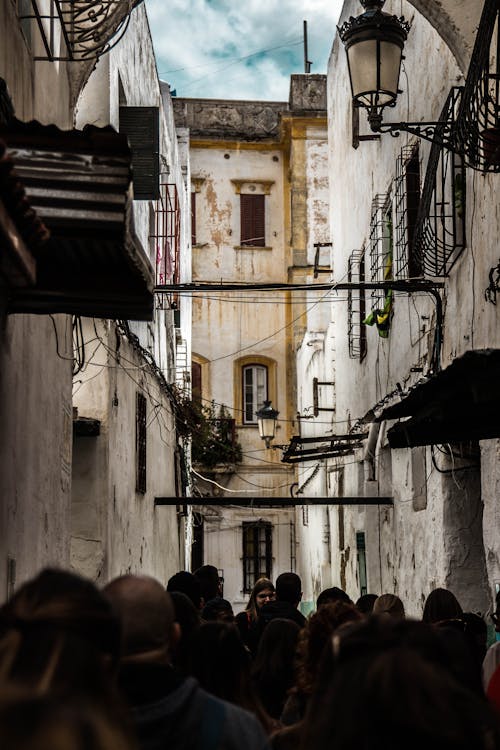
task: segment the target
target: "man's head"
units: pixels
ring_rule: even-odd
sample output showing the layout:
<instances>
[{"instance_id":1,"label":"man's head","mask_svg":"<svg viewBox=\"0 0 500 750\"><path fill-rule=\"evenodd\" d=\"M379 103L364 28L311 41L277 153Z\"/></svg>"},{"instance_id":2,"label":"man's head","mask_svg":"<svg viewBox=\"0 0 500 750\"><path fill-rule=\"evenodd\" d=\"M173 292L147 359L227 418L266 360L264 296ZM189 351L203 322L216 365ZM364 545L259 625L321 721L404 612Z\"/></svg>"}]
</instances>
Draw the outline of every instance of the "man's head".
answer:
<instances>
[{"instance_id":1,"label":"man's head","mask_svg":"<svg viewBox=\"0 0 500 750\"><path fill-rule=\"evenodd\" d=\"M185 594L192 602L197 610L200 610L202 606L202 596L200 583L196 577L191 573L186 571L180 571L171 577L168 582L167 587L167 592L179 592Z\"/></svg>"},{"instance_id":2,"label":"man's head","mask_svg":"<svg viewBox=\"0 0 500 750\"><path fill-rule=\"evenodd\" d=\"M212 565L203 565L193 573L195 577L198 580L201 588L201 594L205 602L205 603L222 595L218 571L216 567Z\"/></svg>"},{"instance_id":3,"label":"man's head","mask_svg":"<svg viewBox=\"0 0 500 750\"><path fill-rule=\"evenodd\" d=\"M276 599L280 601L285 601L295 606L297 606L301 599L302 595L301 579L298 575L292 572L288 572L280 574L276 580Z\"/></svg>"},{"instance_id":4,"label":"man's head","mask_svg":"<svg viewBox=\"0 0 500 750\"><path fill-rule=\"evenodd\" d=\"M153 578L142 576L125 575L112 581L104 588L103 593L111 603L122 624L122 661L147 661L168 662L170 651L174 646L179 636L179 627L174 621L174 611L170 595L166 592L161 584Z\"/></svg>"}]
</instances>

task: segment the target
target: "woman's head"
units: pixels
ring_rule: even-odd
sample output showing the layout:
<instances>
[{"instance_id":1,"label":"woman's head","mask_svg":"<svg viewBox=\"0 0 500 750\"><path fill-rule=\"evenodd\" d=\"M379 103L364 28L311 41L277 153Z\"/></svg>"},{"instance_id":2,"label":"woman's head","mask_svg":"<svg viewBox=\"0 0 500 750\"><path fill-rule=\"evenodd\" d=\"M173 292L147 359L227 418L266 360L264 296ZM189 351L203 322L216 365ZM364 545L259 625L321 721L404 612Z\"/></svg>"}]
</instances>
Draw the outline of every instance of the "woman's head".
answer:
<instances>
[{"instance_id":1,"label":"woman's head","mask_svg":"<svg viewBox=\"0 0 500 750\"><path fill-rule=\"evenodd\" d=\"M379 615L388 616L394 619L404 619L405 615L404 606L400 598L393 594L384 594L376 599L372 610L374 615Z\"/></svg>"},{"instance_id":2,"label":"woman's head","mask_svg":"<svg viewBox=\"0 0 500 750\"><path fill-rule=\"evenodd\" d=\"M316 680L318 667L324 648L334 632L343 625L360 621L363 617L354 604L340 601L321 606L308 620L299 637L298 682L299 690L306 695L311 693Z\"/></svg>"},{"instance_id":3,"label":"woman's head","mask_svg":"<svg viewBox=\"0 0 500 750\"><path fill-rule=\"evenodd\" d=\"M443 588L435 588L428 596L425 603L422 620L428 623L435 623L459 618L463 615L463 611L458 601L452 592Z\"/></svg>"},{"instance_id":4,"label":"woman's head","mask_svg":"<svg viewBox=\"0 0 500 750\"><path fill-rule=\"evenodd\" d=\"M420 750L423 746L430 750L466 750L472 747L482 750L499 748L498 724L485 703L456 680L452 672L442 659L442 644L439 631L425 624L374 618L355 625L341 633L335 634L324 653L317 686L309 704L302 747L308 750L326 750L331 747L341 750L370 747L374 750Z\"/></svg>"},{"instance_id":5,"label":"woman's head","mask_svg":"<svg viewBox=\"0 0 500 750\"><path fill-rule=\"evenodd\" d=\"M69 694L95 695L106 688L109 676L118 662L120 643L120 625L109 603L92 582L65 571L47 569L22 586L0 610L0 678L6 683L35 686L42 690L55 690Z\"/></svg>"},{"instance_id":6,"label":"woman's head","mask_svg":"<svg viewBox=\"0 0 500 750\"><path fill-rule=\"evenodd\" d=\"M252 619L256 619L259 611L263 605L275 599L275 588L272 582L266 578L260 578L254 585L246 610L247 609L251 614Z\"/></svg>"}]
</instances>

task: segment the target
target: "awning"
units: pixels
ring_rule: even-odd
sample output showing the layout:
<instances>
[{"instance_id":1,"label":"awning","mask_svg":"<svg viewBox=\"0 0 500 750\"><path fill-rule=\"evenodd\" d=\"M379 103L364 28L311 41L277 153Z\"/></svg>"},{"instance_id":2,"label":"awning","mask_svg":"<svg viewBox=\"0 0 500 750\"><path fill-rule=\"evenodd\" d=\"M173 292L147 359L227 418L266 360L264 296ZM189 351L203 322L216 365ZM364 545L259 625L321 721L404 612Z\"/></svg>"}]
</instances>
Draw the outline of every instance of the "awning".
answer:
<instances>
[{"instance_id":1,"label":"awning","mask_svg":"<svg viewBox=\"0 0 500 750\"><path fill-rule=\"evenodd\" d=\"M11 313L68 313L95 317L151 320L153 315L153 268L133 228L131 155L126 136L116 133L111 127L103 128L87 127L82 131L62 131L54 126L43 126L36 122L24 123L15 120L6 128L0 130L0 138L4 140L31 204L51 233L50 239L36 251L37 281L34 287L13 290L7 310Z\"/></svg>"},{"instance_id":2,"label":"awning","mask_svg":"<svg viewBox=\"0 0 500 750\"><path fill-rule=\"evenodd\" d=\"M289 463L294 463L346 456L353 453L357 449L363 447L363 440L368 437L368 433L359 434L333 435L317 437L311 437L293 436L282 457L282 462Z\"/></svg>"},{"instance_id":3,"label":"awning","mask_svg":"<svg viewBox=\"0 0 500 750\"><path fill-rule=\"evenodd\" d=\"M500 349L487 349L470 351L454 361L450 366L416 387L400 402L385 409L376 421L392 420L410 417L406 420L391 427L387 434L390 448L399 448L500 438Z\"/></svg>"}]
</instances>

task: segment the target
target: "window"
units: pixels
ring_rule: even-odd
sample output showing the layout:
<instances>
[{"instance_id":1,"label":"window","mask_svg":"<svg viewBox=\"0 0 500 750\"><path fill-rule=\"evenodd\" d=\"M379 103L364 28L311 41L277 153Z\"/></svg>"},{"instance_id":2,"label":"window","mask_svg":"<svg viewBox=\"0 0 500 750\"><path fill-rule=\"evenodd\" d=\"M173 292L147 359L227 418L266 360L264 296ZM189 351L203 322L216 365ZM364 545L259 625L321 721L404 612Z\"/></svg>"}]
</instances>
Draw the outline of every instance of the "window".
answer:
<instances>
[{"instance_id":1,"label":"window","mask_svg":"<svg viewBox=\"0 0 500 750\"><path fill-rule=\"evenodd\" d=\"M243 381L243 422L247 424L257 424L257 420L256 411L262 407L267 398L268 386L268 373L267 366L250 364L242 367Z\"/></svg>"},{"instance_id":2,"label":"window","mask_svg":"<svg viewBox=\"0 0 500 750\"><path fill-rule=\"evenodd\" d=\"M144 495L146 491L146 418L147 413L146 398L142 393L137 392L136 397L136 491Z\"/></svg>"},{"instance_id":3,"label":"window","mask_svg":"<svg viewBox=\"0 0 500 750\"><path fill-rule=\"evenodd\" d=\"M121 106L119 112L119 132L127 135L132 153L134 200L156 200L160 198L159 177L159 107L135 107Z\"/></svg>"},{"instance_id":4,"label":"window","mask_svg":"<svg viewBox=\"0 0 500 750\"><path fill-rule=\"evenodd\" d=\"M196 235L196 192L192 191L191 194L191 236L192 246L195 246L197 242Z\"/></svg>"},{"instance_id":5,"label":"window","mask_svg":"<svg viewBox=\"0 0 500 750\"><path fill-rule=\"evenodd\" d=\"M364 323L366 315L366 305L365 290L349 290L348 295L348 332L349 354L350 358L362 361L366 355L367 351L367 344L366 327ZM348 262L348 282L365 282L365 263L364 250L351 252Z\"/></svg>"},{"instance_id":6,"label":"window","mask_svg":"<svg viewBox=\"0 0 500 750\"><path fill-rule=\"evenodd\" d=\"M365 534L364 532L356 532L357 560L357 565L358 579L360 591L360 595L366 595L368 590L367 585L366 547Z\"/></svg>"},{"instance_id":7,"label":"window","mask_svg":"<svg viewBox=\"0 0 500 750\"><path fill-rule=\"evenodd\" d=\"M250 246L265 247L265 195L261 194L240 194L240 219L241 223L240 242L240 246Z\"/></svg>"},{"instance_id":8,"label":"window","mask_svg":"<svg viewBox=\"0 0 500 750\"><path fill-rule=\"evenodd\" d=\"M420 168L419 149L417 145L403 148L397 162L395 186L395 233L397 254L395 260L395 269L397 278L415 278L423 275L422 258L417 255L415 244L415 236L420 203Z\"/></svg>"},{"instance_id":9,"label":"window","mask_svg":"<svg viewBox=\"0 0 500 750\"><path fill-rule=\"evenodd\" d=\"M243 589L245 593L250 593L258 579L263 577L271 578L272 574L272 524L267 522L244 522L242 526L243 538Z\"/></svg>"},{"instance_id":10,"label":"window","mask_svg":"<svg viewBox=\"0 0 500 750\"><path fill-rule=\"evenodd\" d=\"M201 403L202 399L202 365L196 361L192 361L191 368L192 399L194 402Z\"/></svg>"}]
</instances>

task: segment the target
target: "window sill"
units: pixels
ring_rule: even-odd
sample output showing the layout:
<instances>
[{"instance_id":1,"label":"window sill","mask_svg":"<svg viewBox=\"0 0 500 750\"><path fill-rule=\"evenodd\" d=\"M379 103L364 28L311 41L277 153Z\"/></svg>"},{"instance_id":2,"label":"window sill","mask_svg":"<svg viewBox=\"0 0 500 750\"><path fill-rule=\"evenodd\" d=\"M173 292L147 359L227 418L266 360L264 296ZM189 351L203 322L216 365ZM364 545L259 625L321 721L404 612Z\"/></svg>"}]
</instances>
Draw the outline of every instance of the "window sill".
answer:
<instances>
[{"instance_id":1,"label":"window sill","mask_svg":"<svg viewBox=\"0 0 500 750\"><path fill-rule=\"evenodd\" d=\"M249 250L268 251L272 251L272 247L268 246L245 245L240 245L238 246L234 246L234 250Z\"/></svg>"}]
</instances>

